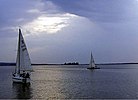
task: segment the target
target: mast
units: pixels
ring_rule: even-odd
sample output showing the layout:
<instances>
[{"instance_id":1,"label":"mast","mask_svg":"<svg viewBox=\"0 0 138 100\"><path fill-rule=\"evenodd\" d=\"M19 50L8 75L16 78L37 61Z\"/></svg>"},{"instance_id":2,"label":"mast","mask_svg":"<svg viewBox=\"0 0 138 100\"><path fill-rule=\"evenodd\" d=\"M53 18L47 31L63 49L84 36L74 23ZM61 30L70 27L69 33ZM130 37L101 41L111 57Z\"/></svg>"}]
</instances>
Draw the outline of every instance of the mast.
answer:
<instances>
[{"instance_id":1,"label":"mast","mask_svg":"<svg viewBox=\"0 0 138 100\"><path fill-rule=\"evenodd\" d=\"M20 47L21 43L20 45L21 41L20 43L21 38L20 40L21 36L21 29L19 29L19 48L18 46L19 52L19 75L20 73L20 69L21 65L20 67L21 63L20 65L21 54L20 56L21 48Z\"/></svg>"},{"instance_id":2,"label":"mast","mask_svg":"<svg viewBox=\"0 0 138 100\"><path fill-rule=\"evenodd\" d=\"M91 67L93 67L92 64L93 63L92 58L93 60L92 55L92 51L91 53L91 59L90 64L91 62Z\"/></svg>"}]
</instances>

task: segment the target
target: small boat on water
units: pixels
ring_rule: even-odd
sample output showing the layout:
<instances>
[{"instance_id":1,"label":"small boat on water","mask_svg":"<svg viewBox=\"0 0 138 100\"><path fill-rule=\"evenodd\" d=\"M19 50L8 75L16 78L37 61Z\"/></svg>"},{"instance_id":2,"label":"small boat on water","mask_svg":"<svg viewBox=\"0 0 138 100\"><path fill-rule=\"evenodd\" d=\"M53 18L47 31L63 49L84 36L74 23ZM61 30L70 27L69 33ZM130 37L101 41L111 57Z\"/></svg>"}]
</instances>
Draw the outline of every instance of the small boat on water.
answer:
<instances>
[{"instance_id":1,"label":"small boat on water","mask_svg":"<svg viewBox=\"0 0 138 100\"><path fill-rule=\"evenodd\" d=\"M25 42L21 32L21 29L19 29L19 35L18 44L18 48L16 62L15 73L14 71L13 76L12 78L13 82L20 83L30 83L30 77L31 73L33 70L31 65L31 61L29 55Z\"/></svg>"},{"instance_id":2,"label":"small boat on water","mask_svg":"<svg viewBox=\"0 0 138 100\"><path fill-rule=\"evenodd\" d=\"M96 66L94 59L92 55L92 51L91 53L91 56L89 66L87 69L100 69L100 68Z\"/></svg>"}]
</instances>

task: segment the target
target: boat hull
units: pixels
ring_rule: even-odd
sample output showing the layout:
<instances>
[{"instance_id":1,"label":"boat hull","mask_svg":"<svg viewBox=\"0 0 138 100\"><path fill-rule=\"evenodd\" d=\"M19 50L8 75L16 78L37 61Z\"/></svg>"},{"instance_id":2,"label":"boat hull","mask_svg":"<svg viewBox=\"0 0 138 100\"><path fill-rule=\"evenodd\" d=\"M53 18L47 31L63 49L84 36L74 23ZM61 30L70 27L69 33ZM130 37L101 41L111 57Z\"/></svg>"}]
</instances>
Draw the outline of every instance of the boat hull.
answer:
<instances>
[{"instance_id":1,"label":"boat hull","mask_svg":"<svg viewBox=\"0 0 138 100\"><path fill-rule=\"evenodd\" d=\"M90 68L86 68L89 69L101 69L98 67L88 67Z\"/></svg>"},{"instance_id":2,"label":"boat hull","mask_svg":"<svg viewBox=\"0 0 138 100\"><path fill-rule=\"evenodd\" d=\"M12 79L14 81L12 82L19 83L30 83L30 78L25 78L17 76L14 77L14 75Z\"/></svg>"}]
</instances>

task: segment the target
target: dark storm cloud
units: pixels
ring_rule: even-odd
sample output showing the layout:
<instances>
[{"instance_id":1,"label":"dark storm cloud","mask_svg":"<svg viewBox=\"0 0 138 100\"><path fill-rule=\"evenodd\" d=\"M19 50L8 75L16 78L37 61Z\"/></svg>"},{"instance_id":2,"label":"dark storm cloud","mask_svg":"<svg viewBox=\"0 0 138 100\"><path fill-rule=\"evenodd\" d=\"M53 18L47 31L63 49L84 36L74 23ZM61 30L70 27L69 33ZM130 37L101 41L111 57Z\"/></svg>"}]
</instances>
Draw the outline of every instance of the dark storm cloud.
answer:
<instances>
[{"instance_id":1,"label":"dark storm cloud","mask_svg":"<svg viewBox=\"0 0 138 100\"><path fill-rule=\"evenodd\" d=\"M138 1L132 0L49 0L51 1L60 7L63 11L79 15L79 16L83 16L88 18L92 20L92 21L105 22L117 22L125 20L127 20L128 17L127 12L128 11L131 9L129 8L133 9L134 12L136 7L134 7L136 2Z\"/></svg>"}]
</instances>

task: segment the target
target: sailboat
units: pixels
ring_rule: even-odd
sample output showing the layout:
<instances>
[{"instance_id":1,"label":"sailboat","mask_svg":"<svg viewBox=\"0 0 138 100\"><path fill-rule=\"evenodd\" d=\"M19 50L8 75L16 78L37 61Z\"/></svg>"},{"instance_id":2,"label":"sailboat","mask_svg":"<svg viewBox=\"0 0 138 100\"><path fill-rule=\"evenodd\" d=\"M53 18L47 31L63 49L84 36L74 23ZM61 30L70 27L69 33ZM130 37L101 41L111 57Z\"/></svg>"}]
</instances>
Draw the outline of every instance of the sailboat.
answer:
<instances>
[{"instance_id":1,"label":"sailboat","mask_svg":"<svg viewBox=\"0 0 138 100\"><path fill-rule=\"evenodd\" d=\"M30 59L28 51L23 37L22 34L21 29L19 29L19 35L18 44L18 48L16 62L15 73L14 71L13 76L12 78L13 82L22 83L30 83L30 77L31 73L33 70L32 68Z\"/></svg>"},{"instance_id":2,"label":"sailboat","mask_svg":"<svg viewBox=\"0 0 138 100\"><path fill-rule=\"evenodd\" d=\"M87 69L101 69L95 65L95 63L94 59L92 55L92 51L91 54L91 56L89 66Z\"/></svg>"}]
</instances>

